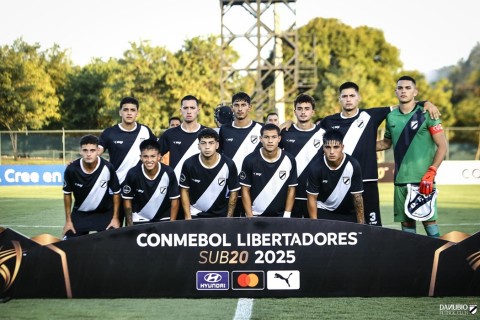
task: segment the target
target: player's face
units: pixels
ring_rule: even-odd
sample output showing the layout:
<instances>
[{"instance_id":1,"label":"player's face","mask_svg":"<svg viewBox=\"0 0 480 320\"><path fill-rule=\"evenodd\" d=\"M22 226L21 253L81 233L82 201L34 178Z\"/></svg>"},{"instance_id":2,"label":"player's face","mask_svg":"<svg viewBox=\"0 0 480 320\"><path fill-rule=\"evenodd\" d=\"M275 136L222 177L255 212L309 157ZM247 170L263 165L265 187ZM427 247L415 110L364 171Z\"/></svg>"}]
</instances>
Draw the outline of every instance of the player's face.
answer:
<instances>
[{"instance_id":1,"label":"player's face","mask_svg":"<svg viewBox=\"0 0 480 320\"><path fill-rule=\"evenodd\" d=\"M196 121L200 110L195 100L184 100L182 103L181 109L181 113L184 121L188 123L190 123Z\"/></svg>"},{"instance_id":2,"label":"player's face","mask_svg":"<svg viewBox=\"0 0 480 320\"><path fill-rule=\"evenodd\" d=\"M158 150L152 149L146 149L141 152L140 159L144 166L146 170L152 170L157 167L159 162L160 162L160 154Z\"/></svg>"},{"instance_id":3,"label":"player's face","mask_svg":"<svg viewBox=\"0 0 480 320\"><path fill-rule=\"evenodd\" d=\"M277 149L281 138L277 131L275 130L265 130L262 135L260 139L263 147L267 152L271 152Z\"/></svg>"},{"instance_id":4,"label":"player's face","mask_svg":"<svg viewBox=\"0 0 480 320\"><path fill-rule=\"evenodd\" d=\"M312 103L305 102L301 102L303 103L297 103L294 110L296 118L297 118L298 122L303 123L310 122L314 114L314 110L311 104Z\"/></svg>"},{"instance_id":5,"label":"player's face","mask_svg":"<svg viewBox=\"0 0 480 320\"><path fill-rule=\"evenodd\" d=\"M267 117L266 123L272 123L278 126L279 126L279 120L277 115L271 115Z\"/></svg>"},{"instance_id":6,"label":"player's face","mask_svg":"<svg viewBox=\"0 0 480 320\"><path fill-rule=\"evenodd\" d=\"M93 144L85 144L80 147L80 154L82 158L85 163L90 164L94 163L96 161L99 154L99 149L97 145Z\"/></svg>"},{"instance_id":7,"label":"player's face","mask_svg":"<svg viewBox=\"0 0 480 320\"><path fill-rule=\"evenodd\" d=\"M138 114L138 109L136 105L129 103L127 103L121 106L123 107L121 108L119 113L122 119L122 123L127 124L132 124L136 121Z\"/></svg>"},{"instance_id":8,"label":"player's face","mask_svg":"<svg viewBox=\"0 0 480 320\"><path fill-rule=\"evenodd\" d=\"M169 128L173 128L179 126L180 126L181 122L177 119L172 119L169 124Z\"/></svg>"},{"instance_id":9,"label":"player's face","mask_svg":"<svg viewBox=\"0 0 480 320\"><path fill-rule=\"evenodd\" d=\"M208 138L202 138L200 142L199 143L199 149L201 153L204 157L208 158L214 155L216 152L219 146L219 142L214 139L215 138L210 138L206 137Z\"/></svg>"},{"instance_id":10,"label":"player's face","mask_svg":"<svg viewBox=\"0 0 480 320\"><path fill-rule=\"evenodd\" d=\"M349 88L342 90L339 97L339 101L342 107L342 110L347 111L351 111L356 110L361 99L361 98L358 92L353 88Z\"/></svg>"},{"instance_id":11,"label":"player's face","mask_svg":"<svg viewBox=\"0 0 480 320\"><path fill-rule=\"evenodd\" d=\"M338 141L331 140L324 142L323 149L324 153L328 161L336 164L343 159L343 151L344 147L342 143Z\"/></svg>"},{"instance_id":12,"label":"player's face","mask_svg":"<svg viewBox=\"0 0 480 320\"><path fill-rule=\"evenodd\" d=\"M248 102L241 100L243 101L236 100L235 102L234 100L232 107L235 118L239 120L243 120L247 118L251 109L251 105L247 103Z\"/></svg>"},{"instance_id":13,"label":"player's face","mask_svg":"<svg viewBox=\"0 0 480 320\"><path fill-rule=\"evenodd\" d=\"M418 92L415 85L414 85L412 81L408 80L401 80L397 82L397 86L395 92L398 99L400 103L407 103L413 101L418 93Z\"/></svg>"}]
</instances>

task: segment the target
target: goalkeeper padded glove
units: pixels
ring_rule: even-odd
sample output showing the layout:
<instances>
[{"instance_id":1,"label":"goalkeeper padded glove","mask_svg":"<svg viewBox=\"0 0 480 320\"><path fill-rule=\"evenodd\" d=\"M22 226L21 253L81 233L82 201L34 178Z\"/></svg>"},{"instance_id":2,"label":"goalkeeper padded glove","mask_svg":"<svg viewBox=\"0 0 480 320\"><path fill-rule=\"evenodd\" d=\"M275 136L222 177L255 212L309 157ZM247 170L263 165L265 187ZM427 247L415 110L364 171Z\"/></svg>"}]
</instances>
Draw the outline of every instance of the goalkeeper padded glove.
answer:
<instances>
[{"instance_id":1,"label":"goalkeeper padded glove","mask_svg":"<svg viewBox=\"0 0 480 320\"><path fill-rule=\"evenodd\" d=\"M427 171L422 178L420 184L419 188L419 192L425 195L428 195L433 192L433 187L434 181L435 175L436 177L437 168L433 166L430 166Z\"/></svg>"}]
</instances>

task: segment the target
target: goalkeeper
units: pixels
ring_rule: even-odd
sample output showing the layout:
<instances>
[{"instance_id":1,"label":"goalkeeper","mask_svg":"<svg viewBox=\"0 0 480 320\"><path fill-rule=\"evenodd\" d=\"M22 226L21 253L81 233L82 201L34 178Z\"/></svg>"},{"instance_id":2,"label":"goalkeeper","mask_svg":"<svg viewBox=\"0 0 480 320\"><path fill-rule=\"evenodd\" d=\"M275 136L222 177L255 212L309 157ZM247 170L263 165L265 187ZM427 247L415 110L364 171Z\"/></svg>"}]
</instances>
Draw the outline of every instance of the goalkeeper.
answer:
<instances>
[{"instance_id":1,"label":"goalkeeper","mask_svg":"<svg viewBox=\"0 0 480 320\"><path fill-rule=\"evenodd\" d=\"M394 149L395 171L394 184L394 222L401 222L402 230L411 233L416 233L416 221L422 221L427 235L431 237L439 237L440 233L437 223L436 193L434 181L436 173L446 154L447 144L440 120L434 120L424 116L423 108L414 101L418 93L415 80L408 76L402 76L397 82L395 92L399 102L399 108L391 112L387 117L386 132L383 140L377 141L377 151L388 149L393 145Z\"/></svg>"}]
</instances>

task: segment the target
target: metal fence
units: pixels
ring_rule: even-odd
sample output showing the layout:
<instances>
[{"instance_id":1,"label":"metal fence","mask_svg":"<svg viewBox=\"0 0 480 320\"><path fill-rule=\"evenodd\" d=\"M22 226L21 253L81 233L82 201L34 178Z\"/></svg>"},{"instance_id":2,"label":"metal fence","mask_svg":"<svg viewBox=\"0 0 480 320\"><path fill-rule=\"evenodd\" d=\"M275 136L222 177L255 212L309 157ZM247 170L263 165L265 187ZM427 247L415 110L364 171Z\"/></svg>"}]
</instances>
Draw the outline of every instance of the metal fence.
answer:
<instances>
[{"instance_id":1,"label":"metal fence","mask_svg":"<svg viewBox=\"0 0 480 320\"><path fill-rule=\"evenodd\" d=\"M37 131L0 131L0 165L8 162L10 164L15 163L14 158L14 150L12 141L16 140L17 150L17 157L22 164L55 163L55 164L66 163L79 157L79 138L86 134L93 134L99 136L103 130L39 130ZM447 160L479 160L480 155L479 151L480 145L480 127L450 127L445 129L448 142L448 147ZM383 153L379 153L379 162L393 162L393 152L389 150ZM383 137L384 129L380 128L378 134L379 138ZM108 154L104 155L108 160Z\"/></svg>"}]
</instances>

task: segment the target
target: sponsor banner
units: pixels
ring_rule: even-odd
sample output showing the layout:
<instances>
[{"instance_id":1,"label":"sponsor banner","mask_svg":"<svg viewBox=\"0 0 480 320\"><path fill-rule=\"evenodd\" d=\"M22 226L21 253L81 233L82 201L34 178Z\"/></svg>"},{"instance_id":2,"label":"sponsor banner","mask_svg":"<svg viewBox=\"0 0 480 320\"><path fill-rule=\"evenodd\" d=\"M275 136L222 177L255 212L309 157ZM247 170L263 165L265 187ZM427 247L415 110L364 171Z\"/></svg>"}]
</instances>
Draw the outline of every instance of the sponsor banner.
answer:
<instances>
[{"instance_id":1,"label":"sponsor banner","mask_svg":"<svg viewBox=\"0 0 480 320\"><path fill-rule=\"evenodd\" d=\"M59 242L31 240L11 229L0 231L0 298L176 298L303 297L359 296L480 296L480 233L464 238L457 243L391 229L353 223L325 220L269 218L216 218L144 224L104 231Z\"/></svg>"},{"instance_id":2,"label":"sponsor banner","mask_svg":"<svg viewBox=\"0 0 480 320\"><path fill-rule=\"evenodd\" d=\"M435 180L437 184L457 185L461 185L480 184L480 161L443 161L441 165L438 169L437 174Z\"/></svg>"},{"instance_id":3,"label":"sponsor banner","mask_svg":"<svg viewBox=\"0 0 480 320\"><path fill-rule=\"evenodd\" d=\"M480 161L443 161L437 172L435 179L436 183L440 185L463 185L480 184ZM379 182L393 182L394 178L394 163L378 163L378 172Z\"/></svg>"},{"instance_id":4,"label":"sponsor banner","mask_svg":"<svg viewBox=\"0 0 480 320\"><path fill-rule=\"evenodd\" d=\"M63 176L65 169L65 165L0 165L0 186L17 186L38 185L63 186Z\"/></svg>"}]
</instances>

